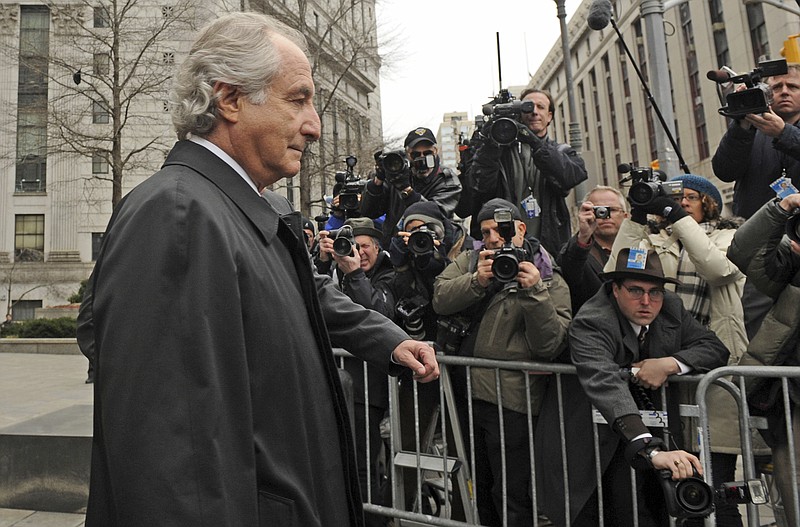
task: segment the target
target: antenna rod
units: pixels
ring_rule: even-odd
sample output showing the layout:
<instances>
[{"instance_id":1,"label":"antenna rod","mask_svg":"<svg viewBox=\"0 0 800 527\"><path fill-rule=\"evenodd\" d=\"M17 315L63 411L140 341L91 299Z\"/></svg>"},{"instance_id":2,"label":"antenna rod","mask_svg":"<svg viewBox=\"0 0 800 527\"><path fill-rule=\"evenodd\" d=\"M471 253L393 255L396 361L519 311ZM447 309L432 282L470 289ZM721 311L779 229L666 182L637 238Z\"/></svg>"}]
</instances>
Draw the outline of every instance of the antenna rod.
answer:
<instances>
[{"instance_id":1,"label":"antenna rod","mask_svg":"<svg viewBox=\"0 0 800 527\"><path fill-rule=\"evenodd\" d=\"M496 32L496 41L497 55L498 69L499 85L499 89L502 90L502 79L501 64L500 45L500 41L499 32Z\"/></svg>"}]
</instances>

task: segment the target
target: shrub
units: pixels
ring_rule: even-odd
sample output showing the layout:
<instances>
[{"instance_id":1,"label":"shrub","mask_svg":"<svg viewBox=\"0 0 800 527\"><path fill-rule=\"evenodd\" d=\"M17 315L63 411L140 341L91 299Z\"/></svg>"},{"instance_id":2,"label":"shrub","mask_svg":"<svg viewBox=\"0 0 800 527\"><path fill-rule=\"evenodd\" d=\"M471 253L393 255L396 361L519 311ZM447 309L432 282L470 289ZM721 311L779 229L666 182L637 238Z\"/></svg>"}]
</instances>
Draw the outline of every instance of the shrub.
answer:
<instances>
[{"instance_id":1,"label":"shrub","mask_svg":"<svg viewBox=\"0 0 800 527\"><path fill-rule=\"evenodd\" d=\"M75 337L76 333L76 327L77 321L73 318L65 317L54 319L38 319L30 320L4 325L0 331L0 337L9 337L13 336L21 338L64 338Z\"/></svg>"}]
</instances>

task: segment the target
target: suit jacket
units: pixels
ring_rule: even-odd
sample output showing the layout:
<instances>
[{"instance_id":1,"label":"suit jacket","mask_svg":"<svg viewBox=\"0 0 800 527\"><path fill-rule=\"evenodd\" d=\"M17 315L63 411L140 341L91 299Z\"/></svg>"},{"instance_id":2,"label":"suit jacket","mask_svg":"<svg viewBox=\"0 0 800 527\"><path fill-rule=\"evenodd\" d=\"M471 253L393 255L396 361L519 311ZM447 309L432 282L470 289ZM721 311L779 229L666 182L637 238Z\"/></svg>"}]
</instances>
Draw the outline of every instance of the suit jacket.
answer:
<instances>
[{"instance_id":1,"label":"suit jacket","mask_svg":"<svg viewBox=\"0 0 800 527\"><path fill-rule=\"evenodd\" d=\"M362 525L363 521L348 418L330 344L345 348L391 373L400 373L390 362L391 351L407 336L384 317L354 304L333 286L329 278L314 274L300 235L228 165L202 146L183 140L172 149L162 170L131 191L114 211L94 273L93 307L96 366L94 435L87 526L148 526Z\"/></svg>"},{"instance_id":2,"label":"suit jacket","mask_svg":"<svg viewBox=\"0 0 800 527\"><path fill-rule=\"evenodd\" d=\"M575 317L569 331L569 342L572 362L576 367L580 386L571 379L564 383L565 430L582 430L588 433L567 433L565 438L558 437L558 418L555 393L555 383L551 383L543 405L536 431L538 488L543 494L539 496L545 514L557 525L564 525L564 486L562 480L561 450L562 442L568 453L568 475L570 490L571 518L575 518L595 489L595 465L590 404L597 408L610 424L623 415L639 413L629 388L627 378L620 374L620 369L640 360L638 340L630 324L620 312L612 293L610 283L606 283L581 309ZM660 314L649 326L649 358L672 356L692 368L692 373L702 373L727 364L728 351L715 334L701 325L685 310L679 296L667 291ZM610 426L598 425L600 465L604 472L622 439Z\"/></svg>"}]
</instances>

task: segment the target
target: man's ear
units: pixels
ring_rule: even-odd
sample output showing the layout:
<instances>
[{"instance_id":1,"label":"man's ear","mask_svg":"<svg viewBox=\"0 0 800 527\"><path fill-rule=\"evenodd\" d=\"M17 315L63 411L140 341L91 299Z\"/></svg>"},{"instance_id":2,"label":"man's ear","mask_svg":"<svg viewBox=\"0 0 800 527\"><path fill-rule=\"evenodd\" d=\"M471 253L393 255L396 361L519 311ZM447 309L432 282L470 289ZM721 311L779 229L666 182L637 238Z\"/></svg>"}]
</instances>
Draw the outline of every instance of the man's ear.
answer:
<instances>
[{"instance_id":1,"label":"man's ear","mask_svg":"<svg viewBox=\"0 0 800 527\"><path fill-rule=\"evenodd\" d=\"M524 237L527 231L527 226L524 222L519 220L515 220L517 235L521 235L520 234Z\"/></svg>"},{"instance_id":2,"label":"man's ear","mask_svg":"<svg viewBox=\"0 0 800 527\"><path fill-rule=\"evenodd\" d=\"M238 122L243 100L243 98L237 87L223 82L217 82L214 86L214 92L218 114L222 118L231 122Z\"/></svg>"}]
</instances>

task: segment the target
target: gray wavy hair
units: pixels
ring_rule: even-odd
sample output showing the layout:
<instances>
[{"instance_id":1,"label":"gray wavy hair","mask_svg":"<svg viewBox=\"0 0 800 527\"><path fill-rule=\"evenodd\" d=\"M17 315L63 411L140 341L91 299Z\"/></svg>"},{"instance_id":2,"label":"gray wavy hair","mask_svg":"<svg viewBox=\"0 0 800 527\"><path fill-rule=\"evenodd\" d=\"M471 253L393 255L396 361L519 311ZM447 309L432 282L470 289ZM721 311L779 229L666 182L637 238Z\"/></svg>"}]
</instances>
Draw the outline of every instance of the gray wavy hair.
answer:
<instances>
[{"instance_id":1,"label":"gray wavy hair","mask_svg":"<svg viewBox=\"0 0 800 527\"><path fill-rule=\"evenodd\" d=\"M307 53L307 42L302 34L279 21L265 15L256 13L232 13L219 18L202 29L189 54L178 70L170 96L172 121L179 139L186 139L188 134L204 136L211 132L217 123L217 96L214 92L215 83L220 82L235 86L255 105L263 104L267 98L269 86L280 70L282 57L274 45L273 37L277 35L283 36L298 46L303 52Z\"/></svg>"}]
</instances>

